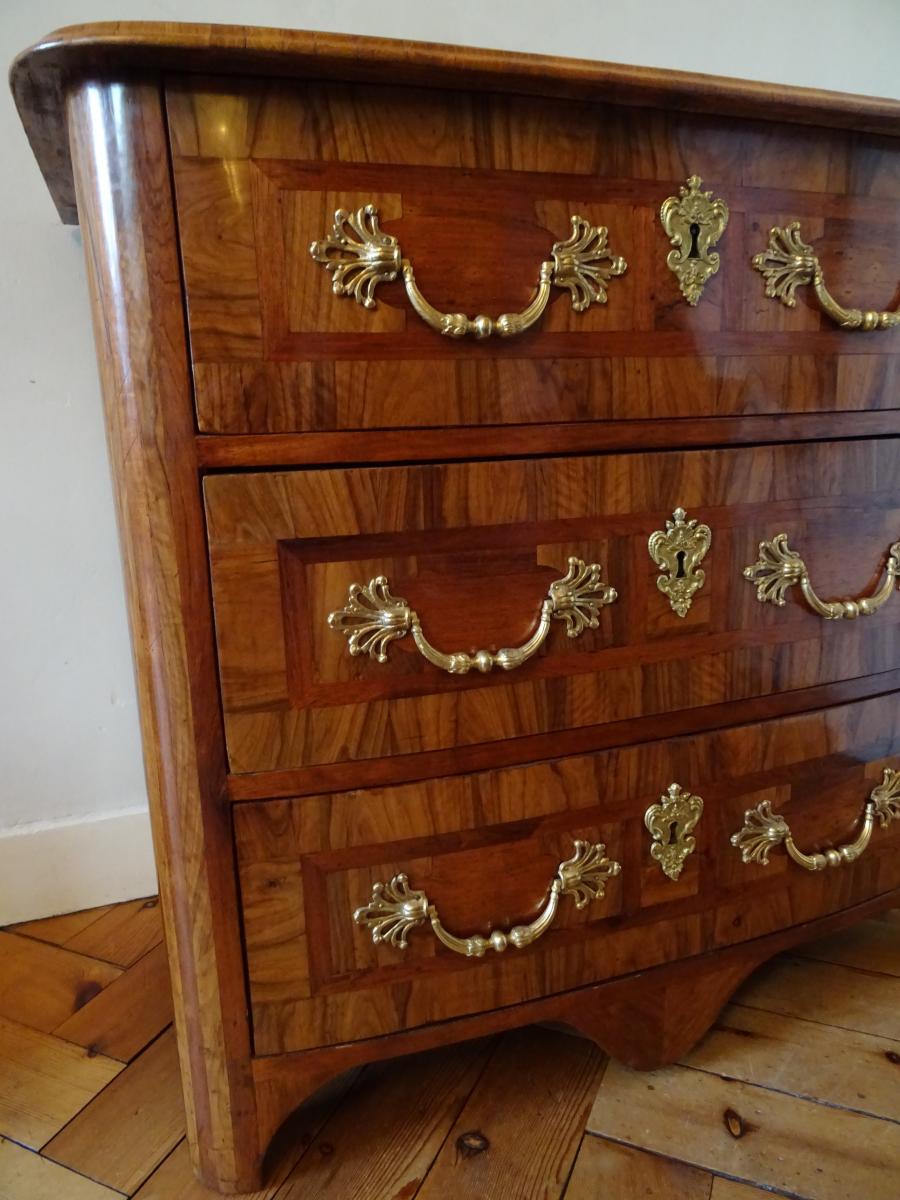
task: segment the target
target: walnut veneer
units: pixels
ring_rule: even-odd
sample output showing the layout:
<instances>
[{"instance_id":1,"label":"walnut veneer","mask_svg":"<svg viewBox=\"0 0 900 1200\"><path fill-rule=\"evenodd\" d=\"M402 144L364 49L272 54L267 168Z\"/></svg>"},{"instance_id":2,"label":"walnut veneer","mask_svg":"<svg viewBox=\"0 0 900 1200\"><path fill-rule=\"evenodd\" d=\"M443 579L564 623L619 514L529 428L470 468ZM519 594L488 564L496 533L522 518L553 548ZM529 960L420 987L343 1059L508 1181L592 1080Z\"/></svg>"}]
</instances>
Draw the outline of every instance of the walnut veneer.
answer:
<instances>
[{"instance_id":1,"label":"walnut veneer","mask_svg":"<svg viewBox=\"0 0 900 1200\"><path fill-rule=\"evenodd\" d=\"M650 1069L684 1054L746 974L776 951L898 901L900 823L879 823L859 860L809 873L773 839L768 865L732 844L746 812L770 804L806 852L849 844L884 773L900 768L900 599L867 618L823 621L792 587L782 608L761 603L744 573L763 541L785 532L822 597L871 594L900 535L900 330L841 331L803 289L792 310L767 297L750 261L774 225L800 219L841 302L891 308L900 258L900 104L616 66L334 36L203 26L120 24L71 28L22 54L10 78L24 124L63 219L82 223L118 507L190 1139L201 1178L223 1192L259 1188L269 1140L293 1108L330 1076L356 1064L535 1020L566 1021L633 1066ZM466 313L516 311L528 303L538 267L575 212L609 228L610 247L629 261L604 304L576 314L558 290L537 327L509 340L444 339L415 316L399 280L382 285L373 311L335 294L306 245L327 232L334 209L376 202L434 305ZM512 672L449 674L421 656L410 634L391 642L384 661L348 653L347 639L327 622L354 585L385 575L437 647L472 653L525 642L535 631L543 599L572 556L597 564L617 595L575 639L556 626L536 655ZM659 204L695 172L731 206L718 269L695 308L685 304L667 261ZM713 531L704 584L682 618L660 590L646 541L680 505ZM373 940L364 920L374 885L401 874L435 906L444 930L495 941L473 959L438 940L413 897L407 946ZM575 841L601 843L619 868L582 908L563 892L553 924L520 950L496 933L534 921ZM695 846L674 878L654 859L644 814L674 782L704 799Z\"/></svg>"}]
</instances>

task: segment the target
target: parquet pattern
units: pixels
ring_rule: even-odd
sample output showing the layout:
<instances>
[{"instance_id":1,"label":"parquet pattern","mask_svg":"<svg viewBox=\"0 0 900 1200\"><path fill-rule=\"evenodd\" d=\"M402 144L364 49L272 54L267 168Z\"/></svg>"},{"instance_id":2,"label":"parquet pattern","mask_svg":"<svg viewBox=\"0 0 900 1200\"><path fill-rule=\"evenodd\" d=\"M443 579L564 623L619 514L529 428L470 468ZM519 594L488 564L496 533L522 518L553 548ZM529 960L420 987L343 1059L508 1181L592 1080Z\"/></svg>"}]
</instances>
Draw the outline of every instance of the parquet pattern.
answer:
<instances>
[{"instance_id":1,"label":"parquet pattern","mask_svg":"<svg viewBox=\"0 0 900 1200\"><path fill-rule=\"evenodd\" d=\"M897 1200L900 1188L900 911L776 959L750 979L701 1044L680 1065L645 1075L607 1061L592 1044L553 1029L538 1027L370 1066L333 1081L299 1110L272 1148L270 1186L249 1200L740 1200L761 1200L769 1194L800 1200ZM153 898L19 925L0 932L0 1200L208 1200L212 1195L193 1178L187 1148L159 909Z\"/></svg>"}]
</instances>

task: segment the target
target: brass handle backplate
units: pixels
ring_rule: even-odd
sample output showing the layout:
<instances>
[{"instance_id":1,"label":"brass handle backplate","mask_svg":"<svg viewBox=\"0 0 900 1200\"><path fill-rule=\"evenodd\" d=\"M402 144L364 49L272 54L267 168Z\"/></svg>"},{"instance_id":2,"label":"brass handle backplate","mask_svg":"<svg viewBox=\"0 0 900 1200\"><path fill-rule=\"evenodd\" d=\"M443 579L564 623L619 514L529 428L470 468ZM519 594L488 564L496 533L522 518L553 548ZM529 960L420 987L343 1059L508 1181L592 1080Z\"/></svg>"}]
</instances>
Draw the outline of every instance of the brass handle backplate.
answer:
<instances>
[{"instance_id":1,"label":"brass handle backplate","mask_svg":"<svg viewBox=\"0 0 900 1200\"><path fill-rule=\"evenodd\" d=\"M893 819L900 818L900 770L885 767L882 782L874 788L865 804L857 837L850 843L820 852L808 854L798 849L793 839L789 826L783 817L773 812L769 800L746 812L742 829L731 837L731 843L740 850L743 862L769 865L769 853L782 843L792 860L808 871L816 872L850 863L858 859L868 846L877 820L882 828L888 827Z\"/></svg>"},{"instance_id":2,"label":"brass handle backplate","mask_svg":"<svg viewBox=\"0 0 900 1200\"><path fill-rule=\"evenodd\" d=\"M388 943L397 948L406 949L408 932L428 920L437 939L453 951L466 957L483 957L487 950L503 952L510 946L520 950L532 944L548 930L555 918L561 896L573 896L577 909L584 909L591 901L604 897L607 881L621 872L620 864L607 858L605 844L575 840L573 856L559 864L540 913L530 924L515 926L507 931L493 930L488 937L477 934L461 937L451 933L442 926L436 907L430 903L424 891L412 888L405 873L396 875L387 883L375 883L369 903L354 911L354 922L370 930L373 944Z\"/></svg>"},{"instance_id":3,"label":"brass handle backplate","mask_svg":"<svg viewBox=\"0 0 900 1200\"><path fill-rule=\"evenodd\" d=\"M766 282L765 294L792 309L796 304L795 293L797 287L812 285L823 311L843 329L868 331L900 326L900 311L881 311L846 308L839 304L827 289L821 264L813 248L801 239L799 222L795 221L783 227L776 226L771 229L767 249L753 257L752 264L763 276Z\"/></svg>"},{"instance_id":4,"label":"brass handle backplate","mask_svg":"<svg viewBox=\"0 0 900 1200\"><path fill-rule=\"evenodd\" d=\"M367 654L378 662L386 662L389 643L411 633L419 652L432 664L452 674L465 674L474 668L485 674L496 666L509 670L519 667L535 654L547 638L553 619L565 621L569 638L577 637L587 628L598 628L600 608L613 602L617 595L615 589L601 582L601 567L573 557L568 560L568 574L550 584L548 594L542 605L538 624L533 634L521 646L495 651L479 650L472 654L461 652L446 653L435 648L424 635L418 615L403 598L392 596L387 577L377 576L366 585L350 584L347 606L328 614L328 625L347 637L351 655Z\"/></svg>"},{"instance_id":5,"label":"brass handle backplate","mask_svg":"<svg viewBox=\"0 0 900 1200\"><path fill-rule=\"evenodd\" d=\"M433 329L445 336L458 338L471 334L480 340L493 334L506 338L523 333L538 321L549 303L551 285L568 290L573 311L580 312L607 301L607 285L612 277L622 275L628 267L624 259L608 250L606 227L593 225L581 216L571 215L571 237L552 246L551 258L541 264L535 294L521 312L503 314L495 319L481 314L471 318L462 313L446 313L435 308L423 295L416 282L412 262L404 258L397 238L380 230L377 207L369 203L353 213L343 209L336 210L332 228L325 237L310 243L309 254L332 275L332 290L336 296L350 296L367 309L376 307L375 290L380 283L402 278L410 303L419 316Z\"/></svg>"},{"instance_id":6,"label":"brass handle backplate","mask_svg":"<svg viewBox=\"0 0 900 1200\"><path fill-rule=\"evenodd\" d=\"M798 584L804 597L815 612L826 619L854 619L859 616L871 615L884 605L895 590L895 581L900 575L900 542L894 543L890 548L885 569L885 579L873 595L856 599L824 601L813 590L804 560L788 546L786 533L779 533L773 539L759 542L759 561L743 570L744 577L756 585L757 597L760 602L784 606L786 589Z\"/></svg>"}]
</instances>

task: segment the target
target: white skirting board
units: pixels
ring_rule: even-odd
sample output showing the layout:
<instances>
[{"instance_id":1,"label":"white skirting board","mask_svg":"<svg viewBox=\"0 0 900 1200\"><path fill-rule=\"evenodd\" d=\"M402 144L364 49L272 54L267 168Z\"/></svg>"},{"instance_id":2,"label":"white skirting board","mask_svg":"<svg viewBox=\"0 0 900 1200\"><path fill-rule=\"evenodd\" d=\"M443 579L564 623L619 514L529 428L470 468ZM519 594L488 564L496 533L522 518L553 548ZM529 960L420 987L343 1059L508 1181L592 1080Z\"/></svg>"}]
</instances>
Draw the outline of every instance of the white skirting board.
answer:
<instances>
[{"instance_id":1,"label":"white skirting board","mask_svg":"<svg viewBox=\"0 0 900 1200\"><path fill-rule=\"evenodd\" d=\"M35 823L0 832L0 926L155 894L157 887L148 812L142 808L71 820Z\"/></svg>"}]
</instances>

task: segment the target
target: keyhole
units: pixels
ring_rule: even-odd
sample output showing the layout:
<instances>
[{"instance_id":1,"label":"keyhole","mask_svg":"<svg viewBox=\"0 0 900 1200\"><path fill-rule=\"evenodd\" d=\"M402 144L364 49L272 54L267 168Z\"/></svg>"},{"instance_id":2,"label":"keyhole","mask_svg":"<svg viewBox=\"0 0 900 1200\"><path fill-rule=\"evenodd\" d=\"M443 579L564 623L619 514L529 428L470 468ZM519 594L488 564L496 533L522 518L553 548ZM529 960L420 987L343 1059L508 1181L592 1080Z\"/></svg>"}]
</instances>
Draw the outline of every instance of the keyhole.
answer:
<instances>
[{"instance_id":1,"label":"keyhole","mask_svg":"<svg viewBox=\"0 0 900 1200\"><path fill-rule=\"evenodd\" d=\"M689 228L691 239L691 246L687 257L691 259L696 259L700 257L698 246L698 239L700 232L700 227L698 223L692 223Z\"/></svg>"},{"instance_id":2,"label":"keyhole","mask_svg":"<svg viewBox=\"0 0 900 1200\"><path fill-rule=\"evenodd\" d=\"M685 563L686 553L683 549L676 552L676 570L675 577L680 579L685 577Z\"/></svg>"},{"instance_id":3,"label":"keyhole","mask_svg":"<svg viewBox=\"0 0 900 1200\"><path fill-rule=\"evenodd\" d=\"M676 844L678 839L677 834L678 825L677 821L673 821L669 822L667 840L666 844L671 845Z\"/></svg>"}]
</instances>

